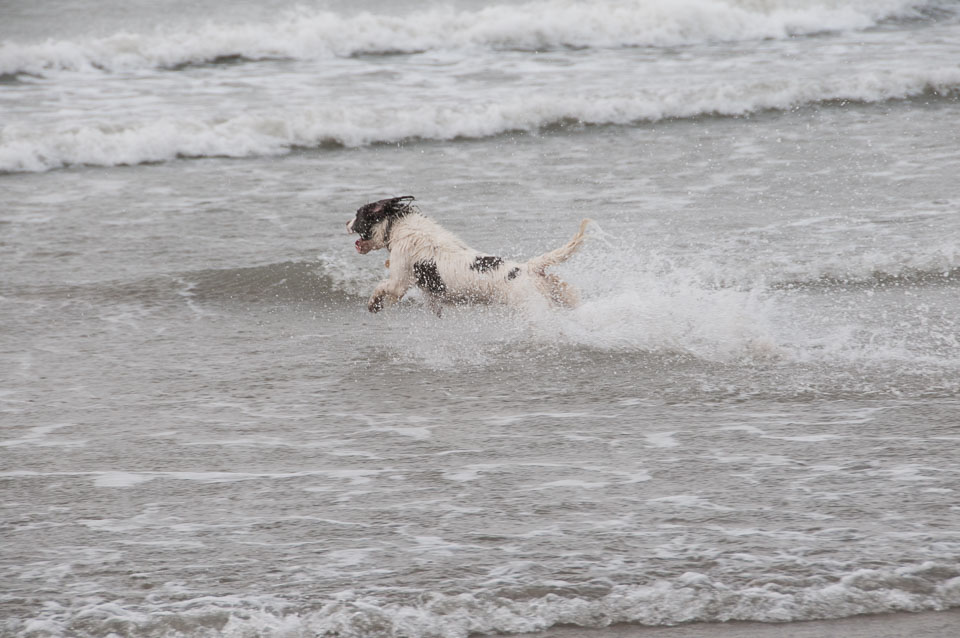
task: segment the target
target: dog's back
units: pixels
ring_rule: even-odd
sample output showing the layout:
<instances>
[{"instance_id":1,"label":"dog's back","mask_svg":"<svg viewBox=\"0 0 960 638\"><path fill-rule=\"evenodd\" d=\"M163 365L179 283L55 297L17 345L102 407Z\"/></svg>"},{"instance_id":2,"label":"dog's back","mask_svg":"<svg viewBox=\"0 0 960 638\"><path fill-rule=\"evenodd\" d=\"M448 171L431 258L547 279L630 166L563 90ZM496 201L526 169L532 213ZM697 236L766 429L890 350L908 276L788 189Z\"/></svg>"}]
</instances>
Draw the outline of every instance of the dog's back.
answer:
<instances>
[{"instance_id":1,"label":"dog's back","mask_svg":"<svg viewBox=\"0 0 960 638\"><path fill-rule=\"evenodd\" d=\"M407 217L402 227L394 230L395 238L391 243L391 256L395 250L405 250L412 260L416 284L436 303L504 303L515 304L529 297L534 289L554 304L565 307L575 307L580 299L576 290L545 270L569 259L583 243L589 219L583 220L576 234L566 245L523 262L506 260L494 255L481 253L469 247L455 235L420 213Z\"/></svg>"}]
</instances>

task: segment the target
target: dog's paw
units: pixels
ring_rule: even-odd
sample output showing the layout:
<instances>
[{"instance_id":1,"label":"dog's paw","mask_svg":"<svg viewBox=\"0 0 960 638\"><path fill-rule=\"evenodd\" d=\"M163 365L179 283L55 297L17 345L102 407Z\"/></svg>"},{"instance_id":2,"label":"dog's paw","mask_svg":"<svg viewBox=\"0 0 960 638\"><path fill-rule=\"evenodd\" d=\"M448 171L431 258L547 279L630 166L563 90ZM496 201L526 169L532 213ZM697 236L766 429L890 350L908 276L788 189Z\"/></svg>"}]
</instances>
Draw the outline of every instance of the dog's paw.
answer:
<instances>
[{"instance_id":1,"label":"dog's paw","mask_svg":"<svg viewBox=\"0 0 960 638\"><path fill-rule=\"evenodd\" d=\"M383 309L383 295L373 295L368 302L368 311L372 313L376 313Z\"/></svg>"}]
</instances>

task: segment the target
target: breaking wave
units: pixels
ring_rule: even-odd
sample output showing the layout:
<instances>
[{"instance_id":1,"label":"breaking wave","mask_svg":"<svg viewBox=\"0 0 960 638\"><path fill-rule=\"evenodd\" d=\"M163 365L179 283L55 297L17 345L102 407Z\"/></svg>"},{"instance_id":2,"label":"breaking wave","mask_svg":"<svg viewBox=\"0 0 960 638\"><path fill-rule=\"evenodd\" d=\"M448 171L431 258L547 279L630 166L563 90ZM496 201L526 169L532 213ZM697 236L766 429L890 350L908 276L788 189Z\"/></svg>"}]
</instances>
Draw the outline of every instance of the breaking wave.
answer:
<instances>
[{"instance_id":1,"label":"breaking wave","mask_svg":"<svg viewBox=\"0 0 960 638\"><path fill-rule=\"evenodd\" d=\"M414 53L432 50L480 48L539 50L563 47L675 46L707 42L781 38L822 32L867 29L887 20L932 16L955 5L917 0L853 0L845 3L828 0L684 0L579 2L575 0L542 0L516 5L495 5L472 11L444 7L421 10L405 15L380 15L366 12L347 16L327 11L298 8L269 23L208 24L184 30L148 34L120 33L99 39L0 45L0 74L45 72L52 70L85 71L115 71L148 68L169 68L227 60L302 59L371 54Z\"/></svg>"},{"instance_id":2,"label":"breaking wave","mask_svg":"<svg viewBox=\"0 0 960 638\"><path fill-rule=\"evenodd\" d=\"M0 172L38 172L74 165L113 166L165 161L181 158L278 156L297 148L354 147L421 140L481 139L513 132L533 132L596 125L628 125L672 119L744 116L763 111L780 111L818 104L875 103L919 97L946 96L953 100L960 92L960 67L919 71L862 74L854 78L784 79L776 85L747 83L735 90L728 86L694 86L666 92L638 89L631 94L590 97L581 95L535 95L457 104L411 102L401 103L301 107L206 118L181 114L120 122L113 118L76 124L42 125L12 124L0 129Z\"/></svg>"},{"instance_id":3,"label":"breaking wave","mask_svg":"<svg viewBox=\"0 0 960 638\"><path fill-rule=\"evenodd\" d=\"M914 246L902 246L885 250L865 249L859 245L852 245L846 251L818 254L805 263L785 255L772 256L767 260L748 261L728 258L737 252L726 243L718 242L716 252L686 258L653 256L652 268L659 272L670 272L674 267L687 268L693 277L711 287L722 288L752 289L760 286L772 290L841 289L853 292L857 290L933 286L955 286L960 284L960 248L951 238L940 241L932 239L927 243Z\"/></svg>"},{"instance_id":4,"label":"breaking wave","mask_svg":"<svg viewBox=\"0 0 960 638\"><path fill-rule=\"evenodd\" d=\"M0 293L24 298L67 299L83 300L102 304L135 302L150 307L185 300L190 303L294 304L299 303L342 303L359 300L368 286L368 277L359 270L349 271L339 261L319 259L315 261L291 261L257 266L203 270L163 275L135 281L108 281L95 283L46 285L0 288Z\"/></svg>"},{"instance_id":5,"label":"breaking wave","mask_svg":"<svg viewBox=\"0 0 960 638\"><path fill-rule=\"evenodd\" d=\"M180 289L183 295L201 302L290 303L303 302L343 302L360 297L360 289L345 272L337 274L334 265L319 261L305 262L285 262L260 266L200 271L177 276L176 280L186 287Z\"/></svg>"},{"instance_id":6,"label":"breaking wave","mask_svg":"<svg viewBox=\"0 0 960 638\"><path fill-rule=\"evenodd\" d=\"M767 581L735 586L696 572L687 572L671 580L658 580L642 585L599 585L579 589L596 590L593 596L575 593L577 587L532 587L530 597L482 592L455 594L423 592L413 601L391 601L385 596L371 596L349 590L304 609L274 598L208 598L166 605L159 609L131 608L120 601L98 601L75 611L51 605L37 619L7 619L6 628L28 638L43 636L73 636L79 638L105 635L132 636L156 635L206 637L258 635L358 638L463 638L478 634L512 634L539 631L559 625L599 628L622 622L651 626L736 621L787 622L846 617L859 614L943 610L960 605L960 576L955 565L927 563L893 569L864 569L841 576L833 582L805 585L787 577L759 579Z\"/></svg>"},{"instance_id":7,"label":"breaking wave","mask_svg":"<svg viewBox=\"0 0 960 638\"><path fill-rule=\"evenodd\" d=\"M890 301L928 287L945 288L945 295L960 285L960 253L935 246L847 265L841 272L823 255L807 264L781 264L777 258L755 264L754 274L733 263L722 263L720 255L667 259L657 254L612 243L596 247L608 237L596 228L587 246L572 261L558 269L561 276L581 291L582 305L559 313L535 298L524 308L483 307L449 308L438 321L413 288L398 307L378 317L367 339L390 351L433 367L498 365L514 351L534 357L561 344L609 354L678 356L724 364L749 361L850 361L913 366L939 374L960 364L956 319L942 312L937 304ZM382 259L355 260L350 246L345 244L342 255L322 255L312 260L173 273L141 280L0 290L16 297L75 301L105 307L134 303L146 308L186 304L199 314L231 308L336 310L359 318L367 316L364 302L382 274ZM851 310L882 318L888 303L897 303L910 325L889 326L850 316ZM806 317L810 294L824 296L815 306L834 309Z\"/></svg>"}]
</instances>

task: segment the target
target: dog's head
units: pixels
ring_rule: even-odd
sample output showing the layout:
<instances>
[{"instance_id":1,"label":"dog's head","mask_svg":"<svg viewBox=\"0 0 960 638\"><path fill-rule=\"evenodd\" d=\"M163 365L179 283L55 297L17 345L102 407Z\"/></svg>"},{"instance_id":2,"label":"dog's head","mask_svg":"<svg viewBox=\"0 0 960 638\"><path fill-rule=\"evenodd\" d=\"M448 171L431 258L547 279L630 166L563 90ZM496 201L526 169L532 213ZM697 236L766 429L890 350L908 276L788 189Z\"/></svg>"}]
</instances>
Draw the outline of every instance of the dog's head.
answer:
<instances>
[{"instance_id":1,"label":"dog's head","mask_svg":"<svg viewBox=\"0 0 960 638\"><path fill-rule=\"evenodd\" d=\"M404 196L380 200L363 206L358 209L354 218L347 223L348 233L358 233L361 237L355 242L356 250L362 254L384 247L383 238L374 238L374 232L377 225L389 219L401 217L412 211L410 202L414 200L414 196Z\"/></svg>"}]
</instances>

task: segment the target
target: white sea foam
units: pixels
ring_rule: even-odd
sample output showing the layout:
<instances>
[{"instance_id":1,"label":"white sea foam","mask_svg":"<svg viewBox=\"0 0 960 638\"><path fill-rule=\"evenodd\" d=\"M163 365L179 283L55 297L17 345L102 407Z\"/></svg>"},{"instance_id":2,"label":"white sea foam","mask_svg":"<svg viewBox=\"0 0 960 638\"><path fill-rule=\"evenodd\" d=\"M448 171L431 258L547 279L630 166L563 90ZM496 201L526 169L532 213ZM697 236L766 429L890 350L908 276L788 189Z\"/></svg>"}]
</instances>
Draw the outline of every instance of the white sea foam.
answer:
<instances>
[{"instance_id":1,"label":"white sea foam","mask_svg":"<svg viewBox=\"0 0 960 638\"><path fill-rule=\"evenodd\" d=\"M300 106L205 117L172 111L166 116L145 115L122 119L113 114L62 123L13 123L0 128L0 172L43 171L71 165L115 166L170 160L177 158L274 156L284 154L296 147L318 147L331 144L352 147L419 139L428 140L478 139L516 131L534 132L553 125L617 125L710 115L738 116L770 109L787 109L824 101L880 102L921 95L932 90L945 95L960 90L960 69L947 67L914 69L844 76L745 81L733 91L727 83L682 86L671 89L635 89L629 93L592 96L562 93L515 96L489 97L458 103L397 100L384 105L375 101L358 105Z\"/></svg>"},{"instance_id":2,"label":"white sea foam","mask_svg":"<svg viewBox=\"0 0 960 638\"><path fill-rule=\"evenodd\" d=\"M23 432L19 438L6 439L0 440L0 447L11 447L25 445L45 446L54 447L81 447L85 445L85 441L72 441L53 438L50 435L64 428L69 428L75 424L70 423L55 424L31 427L28 432Z\"/></svg>"},{"instance_id":3,"label":"white sea foam","mask_svg":"<svg viewBox=\"0 0 960 638\"><path fill-rule=\"evenodd\" d=\"M675 439L676 432L659 432L646 434L645 437L649 445L653 447L664 448L669 448L676 447L680 444Z\"/></svg>"},{"instance_id":4,"label":"white sea foam","mask_svg":"<svg viewBox=\"0 0 960 638\"><path fill-rule=\"evenodd\" d=\"M728 361L744 358L764 358L781 356L778 333L774 321L776 302L760 287L752 289L718 288L702 280L692 271L658 272L638 263L636 257L606 253L593 261L592 266L578 271L577 282L582 289L589 292L581 306L567 313L538 314L535 335L548 340L558 339L605 350L658 352L692 355L705 360ZM611 272L619 273L616 277L608 277Z\"/></svg>"},{"instance_id":5,"label":"white sea foam","mask_svg":"<svg viewBox=\"0 0 960 638\"><path fill-rule=\"evenodd\" d=\"M98 487L128 487L152 480L154 477L148 474L124 472L105 472L96 476L94 480L94 485Z\"/></svg>"},{"instance_id":6,"label":"white sea foam","mask_svg":"<svg viewBox=\"0 0 960 638\"><path fill-rule=\"evenodd\" d=\"M918 3L911 0L854 0L842 3L829 0L731 0L657 0L640 3L623 0L581 2L574 0L543 0L521 4L492 5L475 11L433 8L402 15L362 13L346 16L327 11L302 8L286 13L273 22L238 24L210 23L188 30L141 33L124 32L96 39L25 44L8 43L0 46L0 73L43 73L50 70L114 71L201 63L231 56L253 59L274 58L312 59L325 57L485 47L533 50L566 47L671 46L704 42L787 37L820 32L870 28L885 19L916 16L923 6L940 6L941 2Z\"/></svg>"},{"instance_id":7,"label":"white sea foam","mask_svg":"<svg viewBox=\"0 0 960 638\"><path fill-rule=\"evenodd\" d=\"M721 264L722 255L709 254L666 263L656 251L649 252L614 241L602 246L608 237L596 226L586 247L558 273L582 291L582 304L573 310L558 311L536 301L524 309L474 307L450 308L440 321L413 299L390 313L371 336L396 357L417 360L431 368L500 365L506 352L532 348L549 352L560 344L619 354L679 355L724 364L838 363L898 365L901 370L941 371L960 367L960 345L956 338L956 319L925 303L917 304L915 329L899 325L865 325L864 319L849 315L850 294L857 297L856 312L882 317L887 304L894 303L903 310L902 286L864 285L878 275L873 264L859 273L864 279L853 279L853 289L834 295L830 283L820 290L824 267L821 259L809 259L799 273L789 261L781 268L765 260L754 264L764 275L752 279L739 271L740 262ZM907 263L915 265L942 254L937 246L918 246L907 256L884 256L886 272L908 275ZM815 295L828 305L836 295L841 306L809 315L809 295ZM505 414L486 419L492 425L512 425L537 416ZM647 435L650 446L665 447L680 444L669 432ZM738 273L739 283L723 283L727 271ZM815 290L797 292L796 285L808 285ZM475 474L461 472L462 480Z\"/></svg>"},{"instance_id":8,"label":"white sea foam","mask_svg":"<svg viewBox=\"0 0 960 638\"><path fill-rule=\"evenodd\" d=\"M415 602L391 602L383 596L365 596L353 590L339 592L314 611L299 612L292 606L266 597L241 599L208 597L165 606L155 614L123 607L122 603L97 600L78 608L47 607L33 619L7 619L7 628L51 632L43 635L68 636L74 621L82 622L88 632L102 625L104 631L120 622L132 629L148 624L168 636L204 635L212 637L246 635L335 635L347 638L374 638L391 636L461 638L480 633L503 634L539 631L558 625L601 627L624 622L654 626L693 622L723 622L737 620L784 622L843 617L867 613L941 610L960 605L960 580L955 565L927 563L891 569L863 569L839 575L829 583L802 587L789 587L782 578L772 580L772 586L756 585L737 587L702 573L688 571L671 580L656 580L646 584L612 586L604 596L589 598L554 594L516 600L481 591L457 594L422 592ZM212 624L208 620L219 617L222 621Z\"/></svg>"}]
</instances>

